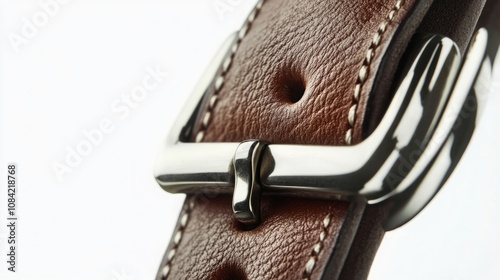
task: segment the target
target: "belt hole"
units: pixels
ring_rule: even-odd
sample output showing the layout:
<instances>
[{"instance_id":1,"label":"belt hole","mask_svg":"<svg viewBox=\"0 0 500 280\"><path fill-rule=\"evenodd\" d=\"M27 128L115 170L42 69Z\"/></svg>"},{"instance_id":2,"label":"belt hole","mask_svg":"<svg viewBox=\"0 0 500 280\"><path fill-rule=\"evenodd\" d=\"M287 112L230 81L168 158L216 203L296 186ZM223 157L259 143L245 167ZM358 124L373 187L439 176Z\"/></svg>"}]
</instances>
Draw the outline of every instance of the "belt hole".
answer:
<instances>
[{"instance_id":1,"label":"belt hole","mask_svg":"<svg viewBox=\"0 0 500 280\"><path fill-rule=\"evenodd\" d=\"M248 280L248 278L246 274L242 268L235 264L229 263L225 263L207 278L207 279L214 280Z\"/></svg>"},{"instance_id":2,"label":"belt hole","mask_svg":"<svg viewBox=\"0 0 500 280\"><path fill-rule=\"evenodd\" d=\"M277 74L276 79L276 92L278 100L290 104L296 103L301 100L304 95L306 88L306 84L302 76L298 71L291 69L283 69Z\"/></svg>"}]
</instances>

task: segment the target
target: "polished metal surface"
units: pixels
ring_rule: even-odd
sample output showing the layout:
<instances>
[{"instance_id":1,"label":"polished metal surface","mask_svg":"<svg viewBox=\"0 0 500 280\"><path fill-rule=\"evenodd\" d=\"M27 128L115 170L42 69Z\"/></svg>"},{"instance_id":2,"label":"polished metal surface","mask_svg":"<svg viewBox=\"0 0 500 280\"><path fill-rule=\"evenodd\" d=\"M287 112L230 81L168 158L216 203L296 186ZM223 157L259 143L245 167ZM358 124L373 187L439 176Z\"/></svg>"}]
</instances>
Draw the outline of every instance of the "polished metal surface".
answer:
<instances>
[{"instance_id":1,"label":"polished metal surface","mask_svg":"<svg viewBox=\"0 0 500 280\"><path fill-rule=\"evenodd\" d=\"M258 181L259 179L259 171L258 169L260 158L262 151L266 144L258 140L249 140L241 143L236 150L233 162L235 177L232 206L234 215L237 220L243 224L252 225L260 223L260 201L261 189Z\"/></svg>"},{"instance_id":2,"label":"polished metal surface","mask_svg":"<svg viewBox=\"0 0 500 280\"><path fill-rule=\"evenodd\" d=\"M421 37L413 42L406 69L402 70L402 80L384 117L374 133L359 145L345 146L282 145L278 144L260 145L258 141L240 143L187 143L203 96L209 94L213 84L212 80L220 69L214 68L208 72L206 81L202 83L202 90L197 91L174 128L156 165L156 179L162 188L173 193L199 193L208 189L229 193L234 191L233 207L238 206L235 212L236 218L245 223L254 223L258 221L258 192L313 196L321 198L336 197L348 199L354 196L363 196L372 204L391 203L391 212L385 224L387 230L393 229L405 223L421 211L442 186L453 170L469 142L477 120L477 109L482 107L491 73L491 64L485 55L488 35L485 29L479 29L462 63L456 45L449 39L438 35ZM215 62L218 66L235 36L232 36ZM246 162L241 165L233 165L233 160ZM260 158L259 169L253 164Z\"/></svg>"}]
</instances>

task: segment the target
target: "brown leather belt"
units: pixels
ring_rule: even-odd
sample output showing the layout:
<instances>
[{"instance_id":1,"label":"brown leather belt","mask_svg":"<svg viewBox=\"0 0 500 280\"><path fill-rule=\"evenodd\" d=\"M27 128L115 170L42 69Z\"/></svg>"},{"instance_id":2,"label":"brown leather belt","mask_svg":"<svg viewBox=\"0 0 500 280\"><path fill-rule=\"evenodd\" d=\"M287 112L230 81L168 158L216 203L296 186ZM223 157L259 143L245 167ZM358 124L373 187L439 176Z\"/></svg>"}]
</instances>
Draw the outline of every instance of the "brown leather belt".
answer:
<instances>
[{"instance_id":1,"label":"brown leather belt","mask_svg":"<svg viewBox=\"0 0 500 280\"><path fill-rule=\"evenodd\" d=\"M427 0L402 0L382 1L346 0L326 1L268 0L259 1L232 45L230 54L223 62L202 104L189 137L191 142L239 142L249 139L261 139L269 143L323 145L354 145L361 142L372 134L385 114L401 76L401 62L406 57L405 51L416 33L442 34L452 39L463 54L474 32L485 1ZM260 223L254 227L245 226L235 220L232 208L232 195L214 192L188 195L170 244L162 261L157 279L365 279L385 231L383 224L391 205L367 205L366 200L358 198L337 200L263 194L260 207L261 213ZM497 29L496 18L486 15L481 20L481 26L493 25ZM490 1L488 10L494 15L500 5ZM496 48L492 48L489 56L493 58Z\"/></svg>"}]
</instances>

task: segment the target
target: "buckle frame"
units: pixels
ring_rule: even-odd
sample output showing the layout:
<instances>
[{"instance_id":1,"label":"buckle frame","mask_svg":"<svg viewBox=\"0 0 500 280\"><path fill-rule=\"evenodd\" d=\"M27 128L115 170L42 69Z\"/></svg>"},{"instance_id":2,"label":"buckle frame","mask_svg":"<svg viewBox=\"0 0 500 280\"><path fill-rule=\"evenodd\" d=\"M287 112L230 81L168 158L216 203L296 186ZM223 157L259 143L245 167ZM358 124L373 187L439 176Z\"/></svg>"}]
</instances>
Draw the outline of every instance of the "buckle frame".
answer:
<instances>
[{"instance_id":1,"label":"buckle frame","mask_svg":"<svg viewBox=\"0 0 500 280\"><path fill-rule=\"evenodd\" d=\"M384 225L386 230L395 229L410 220L424 208L444 184L457 164L470 140L486 98L491 80L491 62L486 53L488 35L486 29L479 29L476 34L462 63L458 49L452 40L439 35L426 35L419 38L413 47L400 84L387 111L376 130L363 142L350 146L330 146L269 144L256 140L245 141L241 143L188 143L199 112L205 98L211 95L215 87L214 79L221 70L221 62L231 54L230 49L238 37L234 33L223 46L177 120L157 161L155 173L156 180L163 189L172 193L196 193L206 191L233 193L233 212L237 220L245 224L254 225L260 222L260 192L308 196L312 197L349 199L355 197L363 197L370 204L392 204Z\"/></svg>"}]
</instances>

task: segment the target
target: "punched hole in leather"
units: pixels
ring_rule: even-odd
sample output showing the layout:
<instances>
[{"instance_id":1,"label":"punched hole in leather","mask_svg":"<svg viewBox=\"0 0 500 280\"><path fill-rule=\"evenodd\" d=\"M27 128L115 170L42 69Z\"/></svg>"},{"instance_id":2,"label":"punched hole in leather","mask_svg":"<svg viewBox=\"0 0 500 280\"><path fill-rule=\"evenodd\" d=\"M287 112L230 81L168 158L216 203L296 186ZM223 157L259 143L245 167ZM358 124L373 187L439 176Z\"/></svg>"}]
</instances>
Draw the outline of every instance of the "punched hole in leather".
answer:
<instances>
[{"instance_id":1,"label":"punched hole in leather","mask_svg":"<svg viewBox=\"0 0 500 280\"><path fill-rule=\"evenodd\" d=\"M235 264L231 263L223 263L217 271L213 272L211 275L207 275L207 279L210 280L248 280L246 274L242 268Z\"/></svg>"},{"instance_id":2,"label":"punched hole in leather","mask_svg":"<svg viewBox=\"0 0 500 280\"><path fill-rule=\"evenodd\" d=\"M271 93L271 94L275 95L277 99L283 103L283 105L292 104L299 102L304 96L307 87L306 82L302 74L298 71L289 67L284 67L273 74L274 77L273 82L275 85L276 90Z\"/></svg>"}]
</instances>

